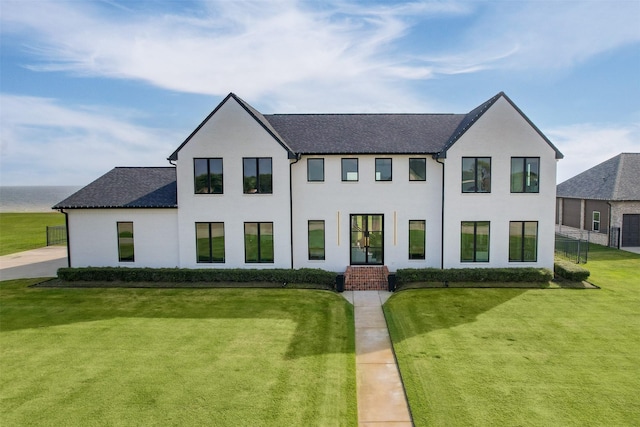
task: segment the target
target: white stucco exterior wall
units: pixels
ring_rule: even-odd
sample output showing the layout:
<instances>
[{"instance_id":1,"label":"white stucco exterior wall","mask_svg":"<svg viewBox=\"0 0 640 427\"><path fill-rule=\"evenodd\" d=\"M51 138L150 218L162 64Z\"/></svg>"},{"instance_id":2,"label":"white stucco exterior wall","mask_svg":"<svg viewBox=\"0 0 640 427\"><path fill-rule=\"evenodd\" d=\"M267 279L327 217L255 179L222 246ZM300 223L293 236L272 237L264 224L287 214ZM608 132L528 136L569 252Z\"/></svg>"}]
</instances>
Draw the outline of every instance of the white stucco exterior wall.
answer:
<instances>
[{"instance_id":1,"label":"white stucco exterior wall","mask_svg":"<svg viewBox=\"0 0 640 427\"><path fill-rule=\"evenodd\" d=\"M323 156L303 156L301 160L292 166L293 190L293 212L294 268L318 268L342 273L350 263L350 214L384 214L384 262L391 272L401 268L440 267L441 184L442 180L441 166L428 155L327 155ZM426 260L408 260L409 220L426 220ZM308 260L308 220L325 220L325 260ZM427 159L427 181L409 181L409 157ZM307 182L307 158L324 158L324 182ZM341 172L341 158L358 158L358 182L343 182ZM392 158L392 181L375 181L375 162L375 158Z\"/></svg>"},{"instance_id":2,"label":"white stucco exterior wall","mask_svg":"<svg viewBox=\"0 0 640 427\"><path fill-rule=\"evenodd\" d=\"M447 152L445 163L445 231L444 268L495 267L538 267L553 268L556 182L556 152L504 98L499 98L479 119ZM490 221L490 253L489 262L460 262L460 237L462 221ZM538 221L538 247L537 262L509 262L509 221ZM491 193L462 193L461 188L462 157L491 157ZM511 157L540 157L539 193L510 193L510 187Z\"/></svg>"},{"instance_id":3,"label":"white stucco exterior wall","mask_svg":"<svg viewBox=\"0 0 640 427\"><path fill-rule=\"evenodd\" d=\"M72 267L87 267L91 266L110 267L175 267L179 266L178 255L178 248L177 209L68 209L69 248ZM117 222L133 222L134 236L134 262L119 262L118 249Z\"/></svg>"},{"instance_id":4,"label":"white stucco exterior wall","mask_svg":"<svg viewBox=\"0 0 640 427\"><path fill-rule=\"evenodd\" d=\"M178 214L178 229L180 238L179 263L181 268L291 268L289 182L289 162L286 150L252 117L233 98L229 98L178 153L177 168ZM244 222L272 222L274 233L274 263L245 263L244 244ZM225 229L225 263L198 263L196 257L195 222L223 222ZM273 194L243 194L243 159L247 157L272 157ZM223 158L223 194L194 194L194 158Z\"/></svg>"}]
</instances>

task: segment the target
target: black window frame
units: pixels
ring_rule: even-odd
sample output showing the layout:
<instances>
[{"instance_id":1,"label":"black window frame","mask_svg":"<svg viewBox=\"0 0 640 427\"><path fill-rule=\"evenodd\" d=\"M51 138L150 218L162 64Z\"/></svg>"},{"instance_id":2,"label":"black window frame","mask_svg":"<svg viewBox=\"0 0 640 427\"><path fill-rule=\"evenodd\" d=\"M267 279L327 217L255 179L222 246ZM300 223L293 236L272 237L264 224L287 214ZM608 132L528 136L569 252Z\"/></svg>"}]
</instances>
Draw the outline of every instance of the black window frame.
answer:
<instances>
[{"instance_id":1,"label":"black window frame","mask_svg":"<svg viewBox=\"0 0 640 427\"><path fill-rule=\"evenodd\" d=\"M325 260L326 256L326 237L325 220L308 220L308 231L307 235L308 239L308 260L314 260L312 261L321 260ZM311 247L312 240L311 235L312 230L311 227L312 223L322 225L322 247ZM312 255L312 249L317 251L322 250L322 255L318 256L316 255Z\"/></svg>"},{"instance_id":2,"label":"black window frame","mask_svg":"<svg viewBox=\"0 0 640 427\"><path fill-rule=\"evenodd\" d=\"M243 194L273 194L273 162L272 157L243 157L242 161L243 171ZM248 162L255 162L256 176L255 174L256 181L255 188L248 189L247 183L247 179L253 176L247 176L246 166ZM261 161L264 161L268 159L270 172L269 174L261 174ZM263 190L264 187L269 187L265 190ZM267 179L267 175L270 177Z\"/></svg>"},{"instance_id":3,"label":"black window frame","mask_svg":"<svg viewBox=\"0 0 640 427\"><path fill-rule=\"evenodd\" d=\"M310 182L324 182L325 178L324 159L325 158L308 158L307 161L307 181ZM322 175L321 179L312 179L311 175L311 171L310 164L312 161L321 163L321 175Z\"/></svg>"},{"instance_id":4,"label":"black window frame","mask_svg":"<svg viewBox=\"0 0 640 427\"><path fill-rule=\"evenodd\" d=\"M194 170L194 194L224 194L224 179L223 158L216 157L214 158L194 158L193 166ZM197 163L201 161L206 161L207 170L206 175L206 184L201 187L206 189L206 191L199 191L198 180L200 175L197 175ZM220 182L219 189L214 186L213 181L212 164L219 161L220 171L221 169L220 178Z\"/></svg>"},{"instance_id":5,"label":"black window frame","mask_svg":"<svg viewBox=\"0 0 640 427\"><path fill-rule=\"evenodd\" d=\"M490 221L461 221L461 226L460 257L460 263L490 263L490 238L491 228ZM464 228L465 224L473 224L473 247L472 249L473 255L472 259L463 259L463 251L464 235L462 231ZM478 224L486 224L487 228L487 252L486 260L478 260Z\"/></svg>"},{"instance_id":6,"label":"black window frame","mask_svg":"<svg viewBox=\"0 0 640 427\"><path fill-rule=\"evenodd\" d=\"M135 262L135 254L134 225L133 221L117 221L117 232L118 254L118 262ZM131 251L131 255L123 256L123 247L128 244L123 241L123 239L131 239L130 245L132 249ZM121 230L121 226L130 224L131 231L130 229L131 236L124 236L121 234L130 230Z\"/></svg>"},{"instance_id":7,"label":"black window frame","mask_svg":"<svg viewBox=\"0 0 640 427\"><path fill-rule=\"evenodd\" d=\"M508 254L509 258L509 262L537 262L538 245L539 237L539 225L538 221L509 221L509 249ZM527 224L535 224L535 251L533 259L525 259L527 246L525 237L527 236L525 232ZM520 225L519 235L512 236L511 229L512 231L512 225ZM519 247L513 248L512 246L514 239L511 238L516 237L520 243ZM518 258L512 257L512 253L513 249L518 249Z\"/></svg>"},{"instance_id":8,"label":"black window frame","mask_svg":"<svg viewBox=\"0 0 640 427\"><path fill-rule=\"evenodd\" d=\"M249 221L244 223L244 228L243 232L244 236L244 243L245 263L257 264L261 263L272 264L275 262L275 240L274 238L275 234L274 229L273 222L257 222ZM256 243L257 247L257 260L249 260L247 254L248 256L247 233L247 225L256 224L257 235L256 233L257 241ZM272 252L271 253L271 259L262 259L262 230L268 223L271 227L271 236L272 240L271 245Z\"/></svg>"},{"instance_id":9,"label":"black window frame","mask_svg":"<svg viewBox=\"0 0 640 427\"><path fill-rule=\"evenodd\" d=\"M226 252L225 231L224 222L196 222L195 225L196 235L195 233L196 241L196 262L204 264L217 263L225 263L226 256ZM208 254L208 258L205 260L201 260L200 255L198 237L198 226L207 225ZM218 226L222 225L222 258L217 260L214 256L213 227L214 225Z\"/></svg>"},{"instance_id":10,"label":"black window frame","mask_svg":"<svg viewBox=\"0 0 640 427\"><path fill-rule=\"evenodd\" d=\"M426 260L426 220L409 220L408 231L408 260ZM423 236L422 245L422 254L416 256L412 250L412 237L411 239L412 231L412 223L422 223L422 231L424 232Z\"/></svg>"},{"instance_id":11,"label":"black window frame","mask_svg":"<svg viewBox=\"0 0 640 427\"><path fill-rule=\"evenodd\" d=\"M520 193L529 193L534 194L539 193L540 185L540 157L526 157L517 156L511 157L510 172L510 192L519 194ZM536 186L527 185L527 179L530 179L530 176L525 177L527 165L532 159L537 161ZM522 184L520 188L515 188L514 173L514 161L522 160Z\"/></svg>"},{"instance_id":12,"label":"black window frame","mask_svg":"<svg viewBox=\"0 0 640 427\"><path fill-rule=\"evenodd\" d=\"M384 158L375 158L375 181L378 182L389 182L393 180L393 163L392 158L386 157ZM381 176L379 180L378 176L379 160L381 164L383 160L384 162L388 161L389 176L388 179L382 179L382 171L380 171ZM382 163L381 165L380 164L381 168L383 167Z\"/></svg>"},{"instance_id":13,"label":"black window frame","mask_svg":"<svg viewBox=\"0 0 640 427\"><path fill-rule=\"evenodd\" d=\"M341 177L343 182L358 182L359 180L359 159L357 158L342 158L341 161ZM345 161L349 161L347 160L351 161L351 160L355 161L355 167L356 179L347 179L348 175L347 174L351 171L346 171L345 168Z\"/></svg>"},{"instance_id":14,"label":"black window frame","mask_svg":"<svg viewBox=\"0 0 640 427\"><path fill-rule=\"evenodd\" d=\"M461 166L461 192L468 194L476 194L480 193L485 194L491 193L491 162L492 158L487 156L476 156L474 157L469 156L465 157L462 157ZM473 188L465 190L465 182L464 178L465 168L465 161L465 160L474 159L473 172ZM488 161L488 190L483 190L483 188L486 184L483 177L479 175L478 170L479 162L486 160Z\"/></svg>"},{"instance_id":15,"label":"black window frame","mask_svg":"<svg viewBox=\"0 0 640 427\"><path fill-rule=\"evenodd\" d=\"M409 181L412 182L421 182L426 181L427 171L427 159L425 158L409 158ZM424 177L419 179L416 179L412 178L412 170L413 170L411 166L412 160L413 162L418 161L420 161L424 167Z\"/></svg>"}]
</instances>

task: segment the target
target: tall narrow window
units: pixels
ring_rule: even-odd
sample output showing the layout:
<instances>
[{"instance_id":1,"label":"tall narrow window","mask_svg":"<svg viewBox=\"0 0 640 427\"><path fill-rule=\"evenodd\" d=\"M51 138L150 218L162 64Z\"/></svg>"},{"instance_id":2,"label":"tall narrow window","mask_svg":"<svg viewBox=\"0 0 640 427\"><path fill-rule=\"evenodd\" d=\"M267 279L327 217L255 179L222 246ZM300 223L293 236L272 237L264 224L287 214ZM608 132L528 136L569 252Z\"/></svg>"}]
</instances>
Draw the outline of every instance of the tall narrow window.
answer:
<instances>
[{"instance_id":1,"label":"tall narrow window","mask_svg":"<svg viewBox=\"0 0 640 427\"><path fill-rule=\"evenodd\" d=\"M342 181L358 181L358 158L342 158Z\"/></svg>"},{"instance_id":2,"label":"tall narrow window","mask_svg":"<svg viewBox=\"0 0 640 427\"><path fill-rule=\"evenodd\" d=\"M424 220L409 220L409 259L416 259L425 260L425 255L426 228Z\"/></svg>"},{"instance_id":3,"label":"tall narrow window","mask_svg":"<svg viewBox=\"0 0 640 427\"><path fill-rule=\"evenodd\" d=\"M538 223L535 221L511 221L509 224L509 261L514 262L533 262L537 261L537 235Z\"/></svg>"},{"instance_id":4,"label":"tall narrow window","mask_svg":"<svg viewBox=\"0 0 640 427\"><path fill-rule=\"evenodd\" d=\"M245 194L255 194L260 193L265 194L269 194L273 192L272 187L272 158L243 158L243 190Z\"/></svg>"},{"instance_id":5,"label":"tall narrow window","mask_svg":"<svg viewBox=\"0 0 640 427\"><path fill-rule=\"evenodd\" d=\"M489 231L490 223L487 221L483 221L479 222L461 222L461 262L489 262Z\"/></svg>"},{"instance_id":6,"label":"tall narrow window","mask_svg":"<svg viewBox=\"0 0 640 427\"><path fill-rule=\"evenodd\" d=\"M325 222L322 220L308 220L308 260L325 260Z\"/></svg>"},{"instance_id":7,"label":"tall narrow window","mask_svg":"<svg viewBox=\"0 0 640 427\"><path fill-rule=\"evenodd\" d=\"M134 245L133 222L117 222L118 244L118 256L120 262L134 262Z\"/></svg>"},{"instance_id":8,"label":"tall narrow window","mask_svg":"<svg viewBox=\"0 0 640 427\"><path fill-rule=\"evenodd\" d=\"M324 158L308 158L307 161L307 170L308 174L307 178L309 182L319 182L324 181Z\"/></svg>"},{"instance_id":9,"label":"tall narrow window","mask_svg":"<svg viewBox=\"0 0 640 427\"><path fill-rule=\"evenodd\" d=\"M198 222L196 225L196 238L197 260L198 263L225 263L225 242L224 223L220 222L209 223L207 222Z\"/></svg>"},{"instance_id":10,"label":"tall narrow window","mask_svg":"<svg viewBox=\"0 0 640 427\"><path fill-rule=\"evenodd\" d=\"M194 189L196 194L223 194L223 158L194 158Z\"/></svg>"},{"instance_id":11,"label":"tall narrow window","mask_svg":"<svg viewBox=\"0 0 640 427\"><path fill-rule=\"evenodd\" d=\"M598 211L593 211L592 216L592 231L600 232L600 212Z\"/></svg>"},{"instance_id":12,"label":"tall narrow window","mask_svg":"<svg viewBox=\"0 0 640 427\"><path fill-rule=\"evenodd\" d=\"M491 191L491 158L487 157L462 157L462 193L487 193Z\"/></svg>"},{"instance_id":13,"label":"tall narrow window","mask_svg":"<svg viewBox=\"0 0 640 427\"><path fill-rule=\"evenodd\" d=\"M247 222L244 224L245 244L245 262L250 263L274 263L274 257L273 222Z\"/></svg>"},{"instance_id":14,"label":"tall narrow window","mask_svg":"<svg viewBox=\"0 0 640 427\"><path fill-rule=\"evenodd\" d=\"M409 158L409 181L426 181L426 158Z\"/></svg>"},{"instance_id":15,"label":"tall narrow window","mask_svg":"<svg viewBox=\"0 0 640 427\"><path fill-rule=\"evenodd\" d=\"M375 181L392 181L392 158L375 158Z\"/></svg>"},{"instance_id":16,"label":"tall narrow window","mask_svg":"<svg viewBox=\"0 0 640 427\"><path fill-rule=\"evenodd\" d=\"M535 158L521 157L511 157L511 193L539 193L539 165L540 159L536 157Z\"/></svg>"}]
</instances>

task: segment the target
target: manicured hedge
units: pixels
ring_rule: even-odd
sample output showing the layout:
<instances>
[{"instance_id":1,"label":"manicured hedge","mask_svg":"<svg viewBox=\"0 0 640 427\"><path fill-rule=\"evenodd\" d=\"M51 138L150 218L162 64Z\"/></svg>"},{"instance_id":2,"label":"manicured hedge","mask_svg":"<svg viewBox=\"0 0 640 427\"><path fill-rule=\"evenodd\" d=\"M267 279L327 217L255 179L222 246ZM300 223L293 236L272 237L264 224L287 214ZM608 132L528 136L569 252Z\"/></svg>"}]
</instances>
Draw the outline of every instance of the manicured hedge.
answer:
<instances>
[{"instance_id":1,"label":"manicured hedge","mask_svg":"<svg viewBox=\"0 0 640 427\"><path fill-rule=\"evenodd\" d=\"M578 264L568 261L560 260L556 260L554 264L554 273L558 276L567 280L578 282L584 281L588 278L590 274L589 270L583 267Z\"/></svg>"},{"instance_id":2,"label":"manicured hedge","mask_svg":"<svg viewBox=\"0 0 640 427\"><path fill-rule=\"evenodd\" d=\"M424 269L400 269L396 272L396 276L398 285L408 284L414 282L526 282L543 283L548 282L553 279L553 274L549 269L533 268L476 268L454 269L446 269L426 268Z\"/></svg>"},{"instance_id":3,"label":"manicured hedge","mask_svg":"<svg viewBox=\"0 0 640 427\"><path fill-rule=\"evenodd\" d=\"M287 284L317 284L324 288L334 288L336 273L315 269L213 269L145 268L94 267L85 268L62 268L58 270L58 276L60 280L68 282L147 282L152 283L156 282L171 283L218 283L222 282L231 283L248 283L252 282L273 283L283 287Z\"/></svg>"}]
</instances>

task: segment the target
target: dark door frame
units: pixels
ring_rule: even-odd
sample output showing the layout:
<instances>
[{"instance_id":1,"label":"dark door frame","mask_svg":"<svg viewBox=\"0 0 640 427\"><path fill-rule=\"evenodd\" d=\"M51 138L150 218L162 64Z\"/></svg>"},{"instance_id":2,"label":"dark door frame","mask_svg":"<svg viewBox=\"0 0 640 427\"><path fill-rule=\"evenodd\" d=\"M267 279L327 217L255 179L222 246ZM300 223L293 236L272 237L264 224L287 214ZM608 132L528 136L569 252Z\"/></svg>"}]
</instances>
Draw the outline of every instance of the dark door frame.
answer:
<instances>
[{"instance_id":1,"label":"dark door frame","mask_svg":"<svg viewBox=\"0 0 640 427\"><path fill-rule=\"evenodd\" d=\"M384 214L369 214L350 214L349 232L350 236L350 265L384 265ZM369 217L380 217L380 230L369 230ZM354 261L354 249L363 250L364 258L364 262ZM371 233L375 233L379 234L379 240L380 246L371 246ZM357 217L363 217L362 223L364 227L363 229L354 229L354 219ZM363 235L361 239L356 243L353 236L359 233ZM370 249L377 250L379 257L375 257L370 251ZM373 262L372 258L376 260Z\"/></svg>"}]
</instances>

